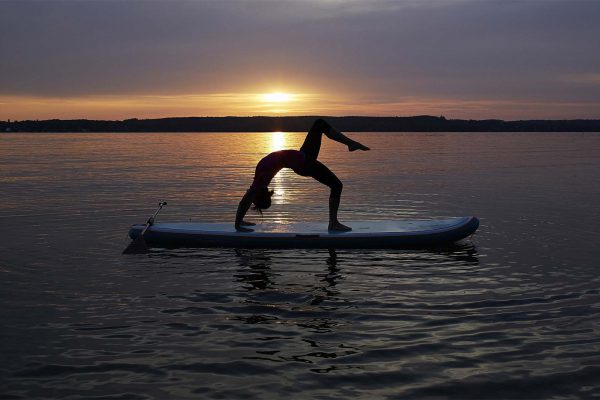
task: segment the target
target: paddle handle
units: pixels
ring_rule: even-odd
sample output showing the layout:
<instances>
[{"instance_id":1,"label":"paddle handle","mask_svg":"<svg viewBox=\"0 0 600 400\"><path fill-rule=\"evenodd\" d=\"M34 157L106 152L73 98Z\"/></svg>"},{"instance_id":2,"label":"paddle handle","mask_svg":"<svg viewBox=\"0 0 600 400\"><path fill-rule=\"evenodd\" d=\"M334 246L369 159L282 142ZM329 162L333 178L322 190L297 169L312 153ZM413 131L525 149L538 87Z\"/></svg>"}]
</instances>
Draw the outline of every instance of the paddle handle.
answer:
<instances>
[{"instance_id":1,"label":"paddle handle","mask_svg":"<svg viewBox=\"0 0 600 400\"><path fill-rule=\"evenodd\" d=\"M148 219L144 228L140 235L141 236L143 237L148 228L154 224L155 217L156 217L163 207L163 206L167 205L167 202L163 201L164 202L159 202L158 207L159 205L159 207L153 215Z\"/></svg>"},{"instance_id":2,"label":"paddle handle","mask_svg":"<svg viewBox=\"0 0 600 400\"><path fill-rule=\"evenodd\" d=\"M155 218L162 208L163 206L167 205L167 203L166 201L162 201L161 203L160 201L158 205L159 207L153 215L147 220L146 225L147 225L146 228L154 224L154 222ZM145 233L145 230L144 231Z\"/></svg>"}]
</instances>

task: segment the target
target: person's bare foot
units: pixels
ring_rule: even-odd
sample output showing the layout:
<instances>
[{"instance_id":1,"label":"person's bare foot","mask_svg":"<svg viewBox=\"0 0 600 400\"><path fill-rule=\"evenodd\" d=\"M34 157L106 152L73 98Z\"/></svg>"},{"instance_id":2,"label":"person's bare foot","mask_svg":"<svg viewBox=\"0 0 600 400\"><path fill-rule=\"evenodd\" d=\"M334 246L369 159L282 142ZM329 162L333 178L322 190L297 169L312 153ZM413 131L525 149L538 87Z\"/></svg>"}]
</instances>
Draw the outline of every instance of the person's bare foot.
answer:
<instances>
[{"instance_id":1,"label":"person's bare foot","mask_svg":"<svg viewBox=\"0 0 600 400\"><path fill-rule=\"evenodd\" d=\"M351 231L352 229L353 228L344 225L339 222L334 222L336 223L330 223L328 227L328 230L333 231Z\"/></svg>"},{"instance_id":2,"label":"person's bare foot","mask_svg":"<svg viewBox=\"0 0 600 400\"><path fill-rule=\"evenodd\" d=\"M370 148L361 144L361 143L354 141L352 141L354 142L348 145L348 150L351 152L358 150L366 151L370 150Z\"/></svg>"}]
</instances>

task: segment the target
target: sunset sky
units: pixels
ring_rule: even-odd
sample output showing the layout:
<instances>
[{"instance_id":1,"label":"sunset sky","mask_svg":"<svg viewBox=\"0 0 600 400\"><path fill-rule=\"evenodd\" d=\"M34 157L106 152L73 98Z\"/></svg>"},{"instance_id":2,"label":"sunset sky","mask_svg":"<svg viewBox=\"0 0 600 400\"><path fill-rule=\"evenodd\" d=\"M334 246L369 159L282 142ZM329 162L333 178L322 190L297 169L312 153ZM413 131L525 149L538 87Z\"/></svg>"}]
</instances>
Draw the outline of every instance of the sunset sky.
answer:
<instances>
[{"instance_id":1,"label":"sunset sky","mask_svg":"<svg viewBox=\"0 0 600 400\"><path fill-rule=\"evenodd\" d=\"M508 1L475 0L403 1L369 0L241 1L4 1L0 2L0 119L88 118L97 119L153 118L177 116L321 115L372 115L376 116L443 115L449 118L555 119L566 118L600 118L600 1L552 0Z\"/></svg>"}]
</instances>

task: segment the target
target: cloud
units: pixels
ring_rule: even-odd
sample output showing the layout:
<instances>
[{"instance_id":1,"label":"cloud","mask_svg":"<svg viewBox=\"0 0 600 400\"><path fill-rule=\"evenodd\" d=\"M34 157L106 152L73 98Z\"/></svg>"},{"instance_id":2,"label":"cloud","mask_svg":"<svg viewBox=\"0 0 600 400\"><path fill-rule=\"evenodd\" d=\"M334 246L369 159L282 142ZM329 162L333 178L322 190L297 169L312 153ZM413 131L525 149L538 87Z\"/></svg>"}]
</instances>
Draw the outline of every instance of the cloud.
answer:
<instances>
[{"instance_id":1,"label":"cloud","mask_svg":"<svg viewBox=\"0 0 600 400\"><path fill-rule=\"evenodd\" d=\"M564 82L570 83L574 83L584 85L600 85L600 73L585 73L581 74L576 74L568 75L564 77Z\"/></svg>"},{"instance_id":2,"label":"cloud","mask_svg":"<svg viewBox=\"0 0 600 400\"><path fill-rule=\"evenodd\" d=\"M0 67L0 95L57 98L80 98L92 96L209 96L220 93L250 93L285 88L297 92L319 94L320 98L345 98L357 114L370 107L367 99L379 99L379 104L392 104L405 98L527 102L552 101L558 103L591 102L600 100L598 87L591 78L600 68L600 54L595 43L600 34L600 2L582 1L397 1L321 0L293 1L216 1L123 2L117 1L57 2L0 2L0 51L3 57Z\"/></svg>"}]
</instances>

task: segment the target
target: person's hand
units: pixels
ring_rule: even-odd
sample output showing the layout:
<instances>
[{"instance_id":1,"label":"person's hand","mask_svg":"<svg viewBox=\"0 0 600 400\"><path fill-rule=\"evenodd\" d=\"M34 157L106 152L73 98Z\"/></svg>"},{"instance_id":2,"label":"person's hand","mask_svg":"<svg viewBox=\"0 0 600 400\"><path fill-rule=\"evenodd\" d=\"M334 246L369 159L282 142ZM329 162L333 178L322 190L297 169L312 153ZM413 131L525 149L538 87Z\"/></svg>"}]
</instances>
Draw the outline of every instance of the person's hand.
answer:
<instances>
[{"instance_id":1,"label":"person's hand","mask_svg":"<svg viewBox=\"0 0 600 400\"><path fill-rule=\"evenodd\" d=\"M242 221L240 225L243 226L255 226L256 224L252 222L244 221Z\"/></svg>"},{"instance_id":2,"label":"person's hand","mask_svg":"<svg viewBox=\"0 0 600 400\"><path fill-rule=\"evenodd\" d=\"M235 226L236 231L241 232L252 232L255 230L248 228L246 228L242 226L237 225L239 226Z\"/></svg>"}]
</instances>

